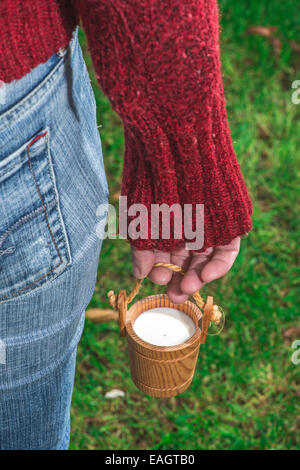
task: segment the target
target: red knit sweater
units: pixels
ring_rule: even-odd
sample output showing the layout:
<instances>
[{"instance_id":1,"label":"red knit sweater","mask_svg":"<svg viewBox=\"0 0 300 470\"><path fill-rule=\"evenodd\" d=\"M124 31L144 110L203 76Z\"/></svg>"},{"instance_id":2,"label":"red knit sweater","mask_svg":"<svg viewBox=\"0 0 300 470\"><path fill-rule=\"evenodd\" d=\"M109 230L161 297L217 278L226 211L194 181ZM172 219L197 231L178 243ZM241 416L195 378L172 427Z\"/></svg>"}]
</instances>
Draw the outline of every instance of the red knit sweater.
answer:
<instances>
[{"instance_id":1,"label":"red knit sweater","mask_svg":"<svg viewBox=\"0 0 300 470\"><path fill-rule=\"evenodd\" d=\"M0 80L7 82L21 77L68 43L76 25L81 21L86 33L98 80L113 107L123 120L125 137L125 154L122 193L128 196L128 204L141 203L149 207L151 203L205 204L205 239L203 248L226 244L237 236L247 233L251 228L252 207L232 145L226 113L221 74L219 51L219 24L217 0L0 0ZM183 241L172 240L136 240L131 242L140 249L156 249L171 250Z\"/></svg>"}]
</instances>

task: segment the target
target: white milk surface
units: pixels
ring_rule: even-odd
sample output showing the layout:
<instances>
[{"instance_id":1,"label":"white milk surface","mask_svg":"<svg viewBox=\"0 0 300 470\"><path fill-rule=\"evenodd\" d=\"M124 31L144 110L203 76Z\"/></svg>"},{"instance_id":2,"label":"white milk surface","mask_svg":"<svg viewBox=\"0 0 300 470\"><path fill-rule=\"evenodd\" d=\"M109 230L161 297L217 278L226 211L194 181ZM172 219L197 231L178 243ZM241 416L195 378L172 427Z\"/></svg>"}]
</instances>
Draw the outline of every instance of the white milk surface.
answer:
<instances>
[{"instance_id":1,"label":"white milk surface","mask_svg":"<svg viewBox=\"0 0 300 470\"><path fill-rule=\"evenodd\" d=\"M176 309L164 307L158 307L146 311L138 316L133 325L134 332L143 340L151 344L158 346L174 346L182 343L189 339L196 331L194 322L188 315Z\"/></svg>"}]
</instances>

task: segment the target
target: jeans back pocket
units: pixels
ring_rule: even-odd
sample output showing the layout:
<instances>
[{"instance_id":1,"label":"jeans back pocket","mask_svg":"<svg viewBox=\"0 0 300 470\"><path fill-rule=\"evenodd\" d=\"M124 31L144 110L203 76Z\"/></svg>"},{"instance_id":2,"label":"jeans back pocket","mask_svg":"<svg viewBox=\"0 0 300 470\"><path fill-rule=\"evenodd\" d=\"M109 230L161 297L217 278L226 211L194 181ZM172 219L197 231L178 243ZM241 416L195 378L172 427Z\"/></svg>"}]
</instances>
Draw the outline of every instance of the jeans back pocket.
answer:
<instances>
[{"instance_id":1,"label":"jeans back pocket","mask_svg":"<svg viewBox=\"0 0 300 470\"><path fill-rule=\"evenodd\" d=\"M0 161L0 302L14 298L27 293L40 287L50 280L62 273L71 262L71 257L68 240L61 212L53 167L49 147L49 128L45 128L27 142L20 148Z\"/></svg>"}]
</instances>

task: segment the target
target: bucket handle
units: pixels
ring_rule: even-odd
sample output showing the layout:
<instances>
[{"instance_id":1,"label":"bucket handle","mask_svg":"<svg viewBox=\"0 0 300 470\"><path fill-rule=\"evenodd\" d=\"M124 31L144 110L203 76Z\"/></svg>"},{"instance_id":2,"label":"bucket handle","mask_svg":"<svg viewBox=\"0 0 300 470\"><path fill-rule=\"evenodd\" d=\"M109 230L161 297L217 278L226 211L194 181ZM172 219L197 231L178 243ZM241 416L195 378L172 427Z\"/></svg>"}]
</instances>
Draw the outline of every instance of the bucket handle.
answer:
<instances>
[{"instance_id":1,"label":"bucket handle","mask_svg":"<svg viewBox=\"0 0 300 470\"><path fill-rule=\"evenodd\" d=\"M127 297L126 290L120 290L117 296L113 291L109 291L107 295L111 306L119 311L119 323L121 336L126 336L126 325L127 305L132 301L139 292L143 279L137 279L132 290ZM197 305L203 313L201 334L200 339L200 344L204 344L206 339L208 328L211 321L218 325L221 321L222 317L222 313L218 306L213 304L213 297L208 296L206 302L205 302L198 291L192 295ZM173 271L184 275L185 271L180 267L176 265L168 263L159 262L154 264L153 267L166 267Z\"/></svg>"}]
</instances>

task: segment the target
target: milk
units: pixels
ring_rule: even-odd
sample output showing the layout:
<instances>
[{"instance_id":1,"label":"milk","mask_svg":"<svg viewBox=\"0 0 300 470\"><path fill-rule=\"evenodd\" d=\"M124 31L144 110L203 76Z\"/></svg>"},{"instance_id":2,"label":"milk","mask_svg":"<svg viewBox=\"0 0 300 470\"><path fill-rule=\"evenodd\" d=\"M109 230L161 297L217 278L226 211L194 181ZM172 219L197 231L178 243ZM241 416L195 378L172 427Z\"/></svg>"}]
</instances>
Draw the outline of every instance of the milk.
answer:
<instances>
[{"instance_id":1,"label":"milk","mask_svg":"<svg viewBox=\"0 0 300 470\"><path fill-rule=\"evenodd\" d=\"M174 346L183 343L193 336L196 330L193 320L186 314L176 309L164 307L158 307L146 311L138 316L133 325L134 332L144 341L157 346Z\"/></svg>"}]
</instances>

